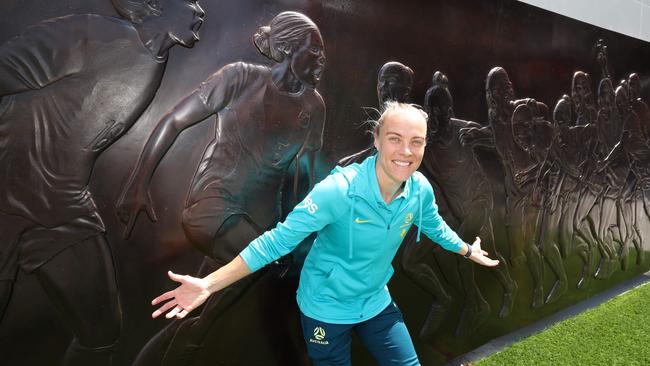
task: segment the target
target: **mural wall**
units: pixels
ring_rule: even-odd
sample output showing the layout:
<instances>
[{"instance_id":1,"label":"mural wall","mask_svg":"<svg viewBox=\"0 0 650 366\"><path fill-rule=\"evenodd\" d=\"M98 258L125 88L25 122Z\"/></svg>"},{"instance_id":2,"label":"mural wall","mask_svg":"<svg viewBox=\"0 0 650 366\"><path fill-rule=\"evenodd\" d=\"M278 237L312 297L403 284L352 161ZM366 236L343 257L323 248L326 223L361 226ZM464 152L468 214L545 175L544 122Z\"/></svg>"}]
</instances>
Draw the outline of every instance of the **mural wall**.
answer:
<instances>
[{"instance_id":1,"label":"mural wall","mask_svg":"<svg viewBox=\"0 0 650 366\"><path fill-rule=\"evenodd\" d=\"M393 1L188 1L64 0L56 2L6 0L0 7L0 187L0 353L6 365L210 365L308 365L295 297L301 264L310 246L309 238L289 255L211 299L202 309L183 321L151 320L151 298L173 287L165 272L206 274L233 258L251 239L272 226L336 164L351 164L373 153L365 123L384 100L419 103L429 114L428 144L421 170L434 186L443 217L467 242L480 235L487 251L502 261L496 269L481 268L430 243L415 244L415 232L406 233L389 287L404 315L423 365L438 364L586 298L649 269L647 235L650 231L650 116L649 101L650 47L645 43L513 1L406 1L397 6ZM364 366L374 361L354 340L353 361Z\"/></svg>"}]
</instances>

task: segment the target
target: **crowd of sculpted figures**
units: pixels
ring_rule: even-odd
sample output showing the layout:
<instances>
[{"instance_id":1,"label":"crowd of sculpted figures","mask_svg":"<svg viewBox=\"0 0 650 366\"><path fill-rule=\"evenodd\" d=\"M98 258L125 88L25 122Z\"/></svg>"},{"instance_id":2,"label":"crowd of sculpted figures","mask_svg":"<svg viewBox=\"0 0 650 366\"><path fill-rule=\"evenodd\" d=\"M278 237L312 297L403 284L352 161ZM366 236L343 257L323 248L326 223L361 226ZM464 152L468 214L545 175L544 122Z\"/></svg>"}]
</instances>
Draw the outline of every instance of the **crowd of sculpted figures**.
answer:
<instances>
[{"instance_id":1,"label":"crowd of sculpted figures","mask_svg":"<svg viewBox=\"0 0 650 366\"><path fill-rule=\"evenodd\" d=\"M617 270L626 270L630 265L630 249L635 250L634 263L642 264L644 255L641 231L644 223L650 222L649 191L650 167L650 110L641 97L641 82L638 74L632 72L615 87L607 65L607 48L600 40L596 46L601 76L594 99L590 74L582 71L574 72L569 95L562 95L551 114L547 105L532 98L516 98L513 86L505 69L495 66L486 77L487 122L479 123L455 118L449 81L443 73L436 71L422 105L429 116L429 138L421 170L434 185L443 216L466 242L479 235L502 264L492 270L503 290L498 317L505 318L512 312L518 287L509 270L525 265L530 273L533 285L530 306L535 309L558 300L569 288L565 259L573 255L578 256L582 264L576 288L584 288L591 278L607 279ZM448 287L425 258L430 249L406 237L401 262L403 272L434 299L419 336L426 339L434 335L449 312L453 302ZM456 258L460 285L464 294L462 313L454 333L458 336L468 335L485 321L492 310L475 282L473 264ZM379 70L377 90L380 105L388 99L408 103L415 73L407 66L392 60ZM347 164L360 161L373 152L371 147L343 159L338 163ZM550 268L555 280L550 289L543 289L543 272ZM504 240L495 240L493 221L503 222ZM495 202L505 208L498 211Z\"/></svg>"},{"instance_id":2,"label":"crowd of sculpted figures","mask_svg":"<svg viewBox=\"0 0 650 366\"><path fill-rule=\"evenodd\" d=\"M9 301L18 269L34 274L74 333L64 364L110 364L121 330L122 312L104 225L87 184L97 157L133 125L157 93L170 49L175 45L193 47L205 15L196 1L161 0L165 12L150 4L112 0L123 19L87 14L52 19L33 26L0 48L0 110L0 157L6 164L0 200L0 231L7 238L0 264L0 320ZM502 264L492 270L503 291L498 317L510 315L519 289L509 270L525 265L532 277L531 307L536 308L559 299L573 285L583 289L592 277L603 279L644 261L642 229L650 220L650 110L641 97L641 79L635 72L616 84L608 71L606 46L601 42L596 46L601 75L594 95L590 74L578 70L571 81L571 91L560 98L551 114L546 104L531 98L517 99L505 68L493 67L486 79L487 122L479 123L455 118L449 79L437 71L422 103L429 116L429 140L421 170L433 182L444 217L467 243L478 235ZM313 185L314 152L321 148L326 107L317 89L325 64L324 44L317 26L303 14L284 11L253 35L254 46L274 64L270 66L238 62L218 69L163 117L152 131L115 206L129 236L140 211L146 211L152 220L156 218L148 188L158 164L182 130L218 114L218 127L197 168L179 224L194 247L207 256L198 273L210 271L235 257L247 242L280 220L279 192L292 164L307 155L310 180ZM212 298L199 316L171 323L149 341L135 364L176 364L199 353L214 322L260 278L254 275L222 294ZM419 335L424 339L433 336L453 305L449 289L424 257L432 249L407 238L400 262L404 273L434 299ZM465 297L456 335L466 335L479 327L492 311L476 283L473 263L457 258L458 279ZM379 105L390 99L408 103L416 73L406 65L392 61L380 68L377 86ZM564 259L577 255L583 263L578 283L569 284ZM132 46L120 50L120 62L99 64L94 61L113 52L108 45L117 38ZM360 161L374 152L371 147L341 160L344 165ZM543 288L543 269L550 268L556 280L550 289ZM505 223L506 240L495 240L496 221ZM85 38L86 49L75 48L70 36ZM130 98L118 98L120 91L107 87L119 82ZM19 132L32 137L30 141L10 138ZM92 286L95 297L83 296ZM138 75L125 74L123 70L138 70ZM102 99L102 108L96 108L93 101ZM501 218L497 205L506 208Z\"/></svg>"},{"instance_id":3,"label":"crowd of sculpted figures","mask_svg":"<svg viewBox=\"0 0 650 366\"><path fill-rule=\"evenodd\" d=\"M486 78L487 123L481 124L454 118L453 101L446 76L439 72L434 73L432 85L425 96L424 107L430 115L429 128L430 137L421 170L435 185L438 199L446 209L445 218L466 241L480 234L503 264L493 270L503 289L503 300L498 315L505 318L510 312L519 287L510 276L509 267L527 266L534 284L530 305L534 309L557 300L573 285L583 289L591 278L607 279L617 270L625 271L632 265L640 265L644 259L642 228L649 222L650 110L641 97L641 78L634 72L616 84L608 71L606 46L600 40L596 46L601 75L594 98L590 74L576 70L571 81L571 92L560 97L551 114L547 105L532 98L516 98L512 83L504 67L494 67ZM449 306L450 298L436 274L418 259L417 246L407 242L402 261L405 272L423 287L430 289L435 301L420 334L425 337L433 333ZM475 283L472 267L461 262L458 266L466 298L462 316L456 331L457 335L466 334L480 325L490 310ZM501 220L504 224L507 241L495 242L492 222L499 213L493 209L495 201L505 206ZM582 263L578 283L569 284L564 259L576 255ZM548 268L556 279L550 289L543 288L543 271ZM503 175L494 175L495 161L503 169Z\"/></svg>"}]
</instances>

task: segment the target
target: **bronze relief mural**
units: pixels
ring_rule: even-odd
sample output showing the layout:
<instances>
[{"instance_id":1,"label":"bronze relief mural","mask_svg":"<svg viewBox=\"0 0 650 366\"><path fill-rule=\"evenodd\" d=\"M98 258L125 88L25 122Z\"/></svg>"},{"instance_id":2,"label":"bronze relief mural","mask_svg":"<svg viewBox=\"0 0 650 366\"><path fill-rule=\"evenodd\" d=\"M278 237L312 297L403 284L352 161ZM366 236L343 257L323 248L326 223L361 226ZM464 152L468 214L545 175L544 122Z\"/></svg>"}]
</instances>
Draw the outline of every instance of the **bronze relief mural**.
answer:
<instances>
[{"instance_id":1,"label":"bronze relief mural","mask_svg":"<svg viewBox=\"0 0 650 366\"><path fill-rule=\"evenodd\" d=\"M387 99L420 104L429 115L427 148L420 171L432 182L443 217L466 242L480 236L485 250L502 262L497 268L481 268L446 253L428 240L416 244L415 231L403 232L404 242L393 264L397 272L388 286L404 314L422 364L436 365L649 269L644 235L650 231L650 113L647 105L650 49L646 43L574 21L515 1L442 2L407 1L397 10L390 1L318 2L151 0L66 0L55 4L10 0L2 5L0 41L0 158L3 162L0 212L0 353L9 365L181 365L228 364L308 365L295 298L297 278L309 240L288 256L214 297L187 320L150 319L150 298L170 288L165 272L207 274L230 260L251 240L280 221L288 209L336 165L358 162L375 153L363 123ZM353 343L353 362L372 365L371 357Z\"/></svg>"}]
</instances>

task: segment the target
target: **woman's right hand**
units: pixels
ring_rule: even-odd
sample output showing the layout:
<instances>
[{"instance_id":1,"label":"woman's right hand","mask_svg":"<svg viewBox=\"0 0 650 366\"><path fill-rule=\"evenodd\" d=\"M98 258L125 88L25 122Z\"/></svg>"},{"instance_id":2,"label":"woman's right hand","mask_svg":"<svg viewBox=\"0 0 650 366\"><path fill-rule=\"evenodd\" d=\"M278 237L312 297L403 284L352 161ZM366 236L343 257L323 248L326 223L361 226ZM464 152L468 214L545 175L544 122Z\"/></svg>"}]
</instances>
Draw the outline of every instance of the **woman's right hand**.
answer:
<instances>
[{"instance_id":1,"label":"woman's right hand","mask_svg":"<svg viewBox=\"0 0 650 366\"><path fill-rule=\"evenodd\" d=\"M175 317L180 319L185 317L188 313L195 309L204 303L211 294L208 288L208 283L206 279L193 277L188 275L178 275L168 270L168 275L170 279L181 284L176 289L167 292L157 297L152 301L152 305L157 305L162 302L166 302L151 314L154 319L167 311L165 316L169 319Z\"/></svg>"},{"instance_id":2,"label":"woman's right hand","mask_svg":"<svg viewBox=\"0 0 650 366\"><path fill-rule=\"evenodd\" d=\"M158 220L154 210L149 190L138 184L131 183L124 189L116 205L116 211L119 218L126 226L123 235L125 239L129 237L134 225L139 212L145 210L150 220L154 222Z\"/></svg>"}]
</instances>

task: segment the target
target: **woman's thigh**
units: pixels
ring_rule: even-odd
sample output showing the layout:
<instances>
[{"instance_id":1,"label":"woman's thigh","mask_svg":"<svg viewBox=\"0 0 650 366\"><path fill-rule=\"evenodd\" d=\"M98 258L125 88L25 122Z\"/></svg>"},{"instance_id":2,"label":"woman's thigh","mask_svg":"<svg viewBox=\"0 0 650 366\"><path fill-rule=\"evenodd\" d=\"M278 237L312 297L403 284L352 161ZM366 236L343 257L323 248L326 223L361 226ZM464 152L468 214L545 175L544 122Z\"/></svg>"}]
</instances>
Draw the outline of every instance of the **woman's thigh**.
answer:
<instances>
[{"instance_id":1,"label":"woman's thigh","mask_svg":"<svg viewBox=\"0 0 650 366\"><path fill-rule=\"evenodd\" d=\"M351 345L351 331L354 324L333 324L319 321L309 317L301 313L301 322L303 333L309 356L315 366L351 366L351 357L350 353Z\"/></svg>"},{"instance_id":2,"label":"woman's thigh","mask_svg":"<svg viewBox=\"0 0 650 366\"><path fill-rule=\"evenodd\" d=\"M378 315L355 326L355 331L368 350L373 356L380 366L419 366L420 364L412 342L411 338L400 311L393 302Z\"/></svg>"}]
</instances>

